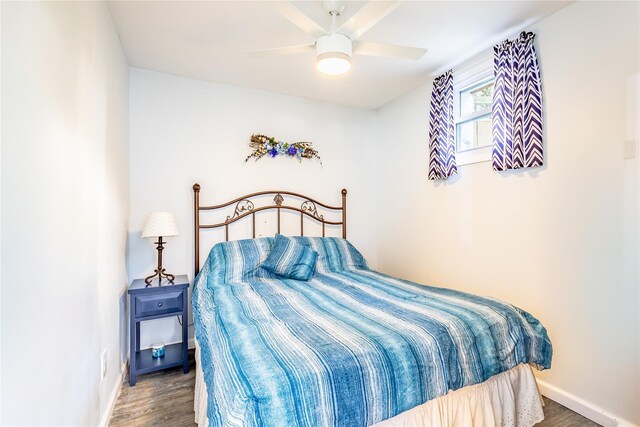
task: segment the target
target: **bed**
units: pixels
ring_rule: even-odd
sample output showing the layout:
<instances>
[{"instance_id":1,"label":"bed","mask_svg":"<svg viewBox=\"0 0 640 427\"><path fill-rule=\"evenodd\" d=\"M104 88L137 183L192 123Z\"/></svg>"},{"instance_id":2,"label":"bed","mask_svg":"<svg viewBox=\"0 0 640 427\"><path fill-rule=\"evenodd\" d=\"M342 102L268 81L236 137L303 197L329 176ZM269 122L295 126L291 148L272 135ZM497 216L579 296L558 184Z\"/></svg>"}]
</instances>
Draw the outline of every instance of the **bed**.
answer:
<instances>
[{"instance_id":1,"label":"bed","mask_svg":"<svg viewBox=\"0 0 640 427\"><path fill-rule=\"evenodd\" d=\"M194 407L199 426L485 426L530 426L544 419L541 400L531 368L550 369L552 348L545 329L536 318L518 308L498 300L447 289L420 285L373 271L360 253L346 238L346 190L342 190L342 206L331 206L293 192L273 191L255 193L218 205L200 206L200 185L194 188L195 279L192 298L195 329L197 371ZM269 210L277 212L277 237L256 237L256 213ZM214 228L224 229L225 241L214 245L200 270L200 232ZM285 237L280 234L284 211L299 217L300 236ZM245 218L251 218L251 238L229 240L229 226ZM312 265L314 271L302 278L289 274L303 255L316 254L303 267ZM201 212L232 208L224 221L201 224ZM304 236L305 221L320 223L323 237ZM279 259L287 270L267 269L269 263L285 244L288 252ZM342 237L325 237L327 227L340 227ZM256 208L254 198L273 196L271 203ZM326 219L321 210L337 211L337 220Z\"/></svg>"}]
</instances>

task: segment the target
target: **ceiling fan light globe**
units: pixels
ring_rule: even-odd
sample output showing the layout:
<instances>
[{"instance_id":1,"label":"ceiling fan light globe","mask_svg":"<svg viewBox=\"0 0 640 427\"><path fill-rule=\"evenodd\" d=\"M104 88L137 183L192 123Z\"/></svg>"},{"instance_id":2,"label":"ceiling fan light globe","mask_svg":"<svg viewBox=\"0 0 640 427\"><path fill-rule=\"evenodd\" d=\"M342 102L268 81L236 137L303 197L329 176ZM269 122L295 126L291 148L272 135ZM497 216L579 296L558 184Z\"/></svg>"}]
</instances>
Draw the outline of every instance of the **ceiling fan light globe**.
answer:
<instances>
[{"instance_id":1,"label":"ceiling fan light globe","mask_svg":"<svg viewBox=\"0 0 640 427\"><path fill-rule=\"evenodd\" d=\"M351 64L350 57L344 53L336 52L321 53L317 58L317 69L324 74L333 75L339 75L348 72L351 68Z\"/></svg>"}]
</instances>

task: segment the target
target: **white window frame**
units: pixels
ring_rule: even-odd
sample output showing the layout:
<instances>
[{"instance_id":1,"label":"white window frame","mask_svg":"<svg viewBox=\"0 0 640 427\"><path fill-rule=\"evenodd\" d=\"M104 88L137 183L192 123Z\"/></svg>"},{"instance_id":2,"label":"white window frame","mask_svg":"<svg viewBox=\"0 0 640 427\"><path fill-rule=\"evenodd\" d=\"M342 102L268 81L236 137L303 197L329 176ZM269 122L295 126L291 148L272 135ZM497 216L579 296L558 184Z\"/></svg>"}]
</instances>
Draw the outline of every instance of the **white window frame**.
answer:
<instances>
[{"instance_id":1,"label":"white window frame","mask_svg":"<svg viewBox=\"0 0 640 427\"><path fill-rule=\"evenodd\" d=\"M453 102L454 114L454 127L456 135L455 139L456 155L456 164L459 166L487 161L491 161L492 155L492 145L470 149L458 152L458 125L486 114L484 111L471 113L461 117L460 112L460 93L468 89L481 83L486 82L494 78L493 71L493 51L488 54L480 57L470 65L458 69L454 69L454 98Z\"/></svg>"}]
</instances>

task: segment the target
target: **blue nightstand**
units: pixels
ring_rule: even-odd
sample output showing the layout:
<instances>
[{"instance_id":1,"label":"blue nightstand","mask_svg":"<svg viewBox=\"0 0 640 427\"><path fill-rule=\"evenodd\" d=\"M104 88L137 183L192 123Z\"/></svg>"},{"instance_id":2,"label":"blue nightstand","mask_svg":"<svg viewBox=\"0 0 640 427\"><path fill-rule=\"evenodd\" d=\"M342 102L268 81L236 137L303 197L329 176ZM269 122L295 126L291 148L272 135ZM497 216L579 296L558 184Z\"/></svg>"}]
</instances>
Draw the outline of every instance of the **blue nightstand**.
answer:
<instances>
[{"instance_id":1,"label":"blue nightstand","mask_svg":"<svg viewBox=\"0 0 640 427\"><path fill-rule=\"evenodd\" d=\"M135 386L137 375L182 365L184 374L189 372L188 358L188 296L189 280L187 275L180 275L175 277L173 284L169 283L166 278L159 284L156 278L148 286L143 279L134 280L128 290L130 302L130 385ZM182 316L182 343L166 345L164 357L152 358L151 349L140 350L140 322L147 320L169 317Z\"/></svg>"}]
</instances>

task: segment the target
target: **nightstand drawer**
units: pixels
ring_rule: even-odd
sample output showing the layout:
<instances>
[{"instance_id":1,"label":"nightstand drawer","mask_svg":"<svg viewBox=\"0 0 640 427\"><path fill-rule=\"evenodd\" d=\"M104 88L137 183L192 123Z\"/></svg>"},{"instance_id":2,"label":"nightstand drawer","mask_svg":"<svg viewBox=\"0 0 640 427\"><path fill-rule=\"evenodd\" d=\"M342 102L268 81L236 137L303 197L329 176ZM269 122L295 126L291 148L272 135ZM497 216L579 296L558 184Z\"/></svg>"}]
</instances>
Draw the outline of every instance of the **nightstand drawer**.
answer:
<instances>
[{"instance_id":1,"label":"nightstand drawer","mask_svg":"<svg viewBox=\"0 0 640 427\"><path fill-rule=\"evenodd\" d=\"M176 292L167 292L159 294L149 295L140 295L135 297L135 316L138 317L152 316L176 312L182 312L183 308L183 291L178 291Z\"/></svg>"}]
</instances>

